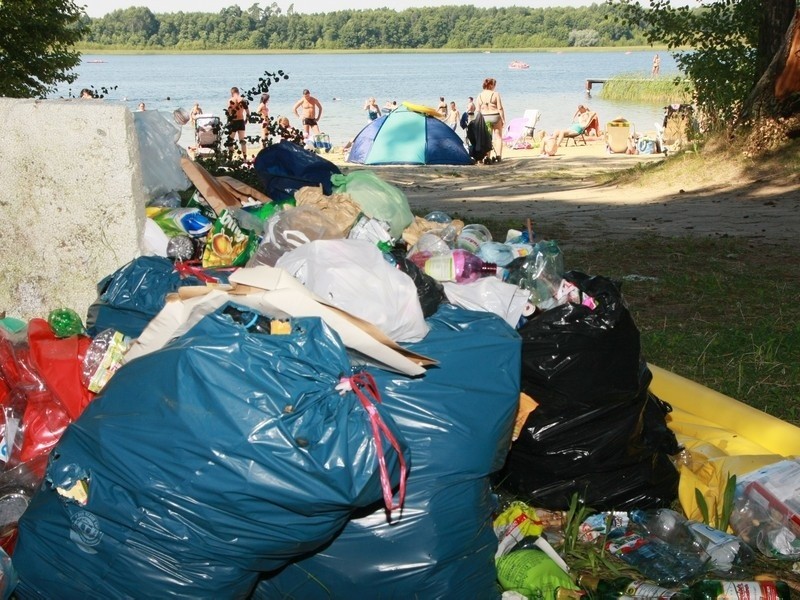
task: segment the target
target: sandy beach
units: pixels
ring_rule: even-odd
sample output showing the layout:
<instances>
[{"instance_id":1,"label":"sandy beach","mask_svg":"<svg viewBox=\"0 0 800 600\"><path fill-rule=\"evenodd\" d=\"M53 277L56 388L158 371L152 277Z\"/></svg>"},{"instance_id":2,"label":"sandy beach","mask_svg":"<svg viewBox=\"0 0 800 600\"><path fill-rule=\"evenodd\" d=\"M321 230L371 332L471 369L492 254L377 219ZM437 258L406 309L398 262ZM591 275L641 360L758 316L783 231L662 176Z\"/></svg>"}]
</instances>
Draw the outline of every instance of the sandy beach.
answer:
<instances>
[{"instance_id":1,"label":"sandy beach","mask_svg":"<svg viewBox=\"0 0 800 600\"><path fill-rule=\"evenodd\" d=\"M724 166L671 179L645 177L626 185L602 184L600 174L663 161L664 155L634 155L608 154L602 140L591 140L585 145L561 146L555 157L540 156L538 149L522 150L504 149L502 162L490 165L456 166L394 166L366 167L345 162L340 149L324 155L345 170L369 168L404 191L414 211L443 210L468 222L480 222L483 218L518 220L520 227L528 217L532 219L540 236L561 239L568 237L571 243L597 244L605 240L647 235L671 236L742 237L749 243L780 244L795 239L800 228L800 181L774 181L756 168Z\"/></svg>"}]
</instances>

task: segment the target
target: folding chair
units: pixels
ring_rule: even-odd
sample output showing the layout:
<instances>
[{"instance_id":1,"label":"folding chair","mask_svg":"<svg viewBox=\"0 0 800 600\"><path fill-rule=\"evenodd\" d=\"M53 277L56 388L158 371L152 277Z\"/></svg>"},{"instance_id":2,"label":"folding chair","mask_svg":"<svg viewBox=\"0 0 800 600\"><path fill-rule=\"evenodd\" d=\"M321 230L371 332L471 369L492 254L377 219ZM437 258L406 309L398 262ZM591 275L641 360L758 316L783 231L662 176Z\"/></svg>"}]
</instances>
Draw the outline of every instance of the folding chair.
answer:
<instances>
[{"instance_id":1,"label":"folding chair","mask_svg":"<svg viewBox=\"0 0 800 600\"><path fill-rule=\"evenodd\" d=\"M535 109L529 109L524 111L523 115L524 125L524 138L529 137L533 139L536 126L541 116L540 110Z\"/></svg>"}]
</instances>

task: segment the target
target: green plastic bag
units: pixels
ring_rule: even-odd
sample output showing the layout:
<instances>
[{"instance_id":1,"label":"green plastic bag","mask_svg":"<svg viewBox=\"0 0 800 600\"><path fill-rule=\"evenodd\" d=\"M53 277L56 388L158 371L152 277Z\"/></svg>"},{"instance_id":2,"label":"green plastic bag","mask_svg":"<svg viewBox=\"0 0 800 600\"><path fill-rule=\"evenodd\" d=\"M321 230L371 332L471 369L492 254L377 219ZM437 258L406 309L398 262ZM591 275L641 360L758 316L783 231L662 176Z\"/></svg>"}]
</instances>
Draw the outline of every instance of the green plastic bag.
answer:
<instances>
[{"instance_id":1,"label":"green plastic bag","mask_svg":"<svg viewBox=\"0 0 800 600\"><path fill-rule=\"evenodd\" d=\"M383 180L372 171L358 170L345 174L335 174L331 176L334 193L346 193L359 205L363 213L369 217L388 222L390 226L390 233L394 239L399 239L405 229L413 222L413 216L409 206L407 197L399 188Z\"/></svg>"},{"instance_id":2,"label":"green plastic bag","mask_svg":"<svg viewBox=\"0 0 800 600\"><path fill-rule=\"evenodd\" d=\"M519 549L511 552L497 559L496 564L498 581L504 590L512 590L524 595L531 600L552 600L556 598L558 588L574 590L578 589L569 576L549 557L542 551L538 549Z\"/></svg>"}]
</instances>

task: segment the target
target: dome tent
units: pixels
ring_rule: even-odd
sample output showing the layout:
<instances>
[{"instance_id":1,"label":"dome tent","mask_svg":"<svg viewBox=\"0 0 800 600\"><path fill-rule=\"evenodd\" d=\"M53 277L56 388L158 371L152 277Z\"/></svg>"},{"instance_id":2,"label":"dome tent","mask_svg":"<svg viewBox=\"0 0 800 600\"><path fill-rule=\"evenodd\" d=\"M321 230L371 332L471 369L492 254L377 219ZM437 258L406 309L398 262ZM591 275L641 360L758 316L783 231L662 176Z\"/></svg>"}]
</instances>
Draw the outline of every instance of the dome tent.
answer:
<instances>
[{"instance_id":1,"label":"dome tent","mask_svg":"<svg viewBox=\"0 0 800 600\"><path fill-rule=\"evenodd\" d=\"M437 118L408 109L404 104L395 110L371 122L354 139L346 162L369 165L394 164L459 165L467 165L473 162L458 134L442 121Z\"/></svg>"}]
</instances>

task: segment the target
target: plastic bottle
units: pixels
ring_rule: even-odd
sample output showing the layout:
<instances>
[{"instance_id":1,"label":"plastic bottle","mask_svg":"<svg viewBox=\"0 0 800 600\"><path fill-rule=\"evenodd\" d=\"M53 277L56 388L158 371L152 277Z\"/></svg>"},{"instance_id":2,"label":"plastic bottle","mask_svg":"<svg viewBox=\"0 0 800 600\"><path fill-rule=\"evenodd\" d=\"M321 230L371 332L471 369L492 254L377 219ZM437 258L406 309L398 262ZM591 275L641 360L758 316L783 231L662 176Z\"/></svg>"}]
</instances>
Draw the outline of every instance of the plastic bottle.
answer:
<instances>
[{"instance_id":1,"label":"plastic bottle","mask_svg":"<svg viewBox=\"0 0 800 600\"><path fill-rule=\"evenodd\" d=\"M601 579L592 575L580 574L577 580L578 585L589 593L589 597L595 600L609 600L625 596L661 600L677 598L680 593L648 582L625 577L619 577L608 580Z\"/></svg>"},{"instance_id":2,"label":"plastic bottle","mask_svg":"<svg viewBox=\"0 0 800 600\"><path fill-rule=\"evenodd\" d=\"M455 244L457 248L463 249L475 254L481 245L486 242L492 241L492 236L488 228L481 224L471 224L463 227L456 240Z\"/></svg>"},{"instance_id":3,"label":"plastic bottle","mask_svg":"<svg viewBox=\"0 0 800 600\"><path fill-rule=\"evenodd\" d=\"M85 331L80 316L73 310L69 308L59 308L50 312L48 316L48 322L56 337L63 338L81 334Z\"/></svg>"},{"instance_id":4,"label":"plastic bottle","mask_svg":"<svg viewBox=\"0 0 800 600\"><path fill-rule=\"evenodd\" d=\"M710 558L711 568L716 571L728 572L735 566L743 565L753 560L754 554L744 541L735 536L696 521L688 520L681 514L669 509L659 509L647 511L637 510L631 512L631 520L650 534L655 535L668 543L688 546L692 540L701 546Z\"/></svg>"},{"instance_id":5,"label":"plastic bottle","mask_svg":"<svg viewBox=\"0 0 800 600\"><path fill-rule=\"evenodd\" d=\"M688 598L692 600L791 600L791 590L788 584L782 581L737 581L703 580L695 583L682 592L684 598Z\"/></svg>"},{"instance_id":6,"label":"plastic bottle","mask_svg":"<svg viewBox=\"0 0 800 600\"><path fill-rule=\"evenodd\" d=\"M417 253L410 257L425 273L440 281L452 281L463 283L474 281L481 277L495 275L497 271L497 265L490 263L485 263L475 255L463 249L455 249L448 254L433 255L423 252Z\"/></svg>"},{"instance_id":7,"label":"plastic bottle","mask_svg":"<svg viewBox=\"0 0 800 600\"><path fill-rule=\"evenodd\" d=\"M608 551L636 569L646 578L654 581L663 586L679 585L696 577L704 572L708 556L699 545L691 539L686 543L668 543L657 536L644 533L633 532L617 538L609 539L605 545Z\"/></svg>"}]
</instances>

